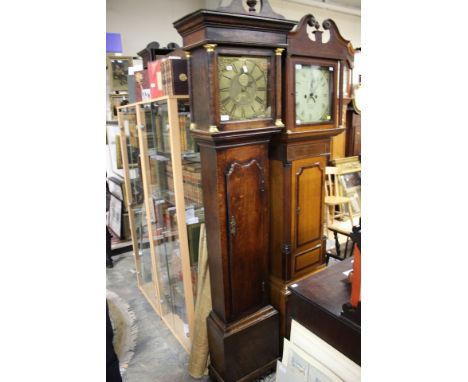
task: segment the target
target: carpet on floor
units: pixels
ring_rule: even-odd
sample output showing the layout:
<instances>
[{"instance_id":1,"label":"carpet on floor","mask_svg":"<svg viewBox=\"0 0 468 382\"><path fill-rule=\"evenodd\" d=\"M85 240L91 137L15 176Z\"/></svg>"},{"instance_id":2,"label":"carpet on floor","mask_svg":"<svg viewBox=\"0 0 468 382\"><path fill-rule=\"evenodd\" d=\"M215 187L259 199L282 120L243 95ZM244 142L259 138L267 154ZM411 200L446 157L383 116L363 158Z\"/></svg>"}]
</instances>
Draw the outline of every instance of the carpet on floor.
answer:
<instances>
[{"instance_id":1,"label":"carpet on floor","mask_svg":"<svg viewBox=\"0 0 468 382\"><path fill-rule=\"evenodd\" d=\"M137 331L136 318L134 313L127 303L123 300L115 293L109 290L106 290L106 297L109 309L109 314L114 333L113 343L116 354L119 360L120 371L123 376L128 367L128 365L134 354L136 345L137 335Z\"/></svg>"}]
</instances>

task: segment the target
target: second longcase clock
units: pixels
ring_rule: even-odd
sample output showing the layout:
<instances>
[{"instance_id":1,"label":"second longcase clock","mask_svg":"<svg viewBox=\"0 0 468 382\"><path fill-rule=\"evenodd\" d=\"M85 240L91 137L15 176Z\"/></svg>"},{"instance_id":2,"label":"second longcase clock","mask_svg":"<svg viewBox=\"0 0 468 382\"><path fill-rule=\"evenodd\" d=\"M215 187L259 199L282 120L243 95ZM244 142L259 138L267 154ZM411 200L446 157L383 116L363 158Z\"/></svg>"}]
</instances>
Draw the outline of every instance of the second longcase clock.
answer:
<instances>
[{"instance_id":1,"label":"second longcase clock","mask_svg":"<svg viewBox=\"0 0 468 382\"><path fill-rule=\"evenodd\" d=\"M281 134L274 138L270 147L270 188L271 192L270 247L270 282L272 303L280 312L281 334L286 335L286 310L288 291L288 286L324 266L325 239L323 233L323 216L325 169L330 158L331 146L331 138L344 130L342 109L345 85L350 77L348 71L352 68L353 59L348 46L349 42L340 35L333 20L325 20L322 27L331 35L326 43L322 39L323 31L319 31L319 24L312 15L305 15L296 28L288 34L288 43L284 60L284 80L283 105L286 125ZM308 25L316 28L311 37L306 29Z\"/></svg>"}]
</instances>

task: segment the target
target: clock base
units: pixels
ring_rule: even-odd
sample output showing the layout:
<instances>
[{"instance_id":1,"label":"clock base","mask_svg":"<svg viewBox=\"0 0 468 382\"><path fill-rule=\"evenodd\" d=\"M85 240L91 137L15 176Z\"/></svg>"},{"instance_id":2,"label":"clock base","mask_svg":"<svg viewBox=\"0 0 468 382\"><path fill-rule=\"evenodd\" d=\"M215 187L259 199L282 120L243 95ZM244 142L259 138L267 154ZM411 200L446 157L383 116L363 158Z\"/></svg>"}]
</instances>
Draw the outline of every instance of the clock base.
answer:
<instances>
[{"instance_id":1,"label":"clock base","mask_svg":"<svg viewBox=\"0 0 468 382\"><path fill-rule=\"evenodd\" d=\"M288 287L307 277L324 269L326 264L320 263L309 270L307 274L289 281L285 281L270 275L270 301L274 308L278 310L279 314L280 330L279 328L280 340L280 355L282 355L283 338L289 338L289 329L287 321L288 298L291 293L288 289Z\"/></svg>"},{"instance_id":2,"label":"clock base","mask_svg":"<svg viewBox=\"0 0 468 382\"><path fill-rule=\"evenodd\" d=\"M209 369L211 377L216 381L229 382L244 382L251 381L264 374L270 369L274 370L279 354L279 316L277 311L270 304L254 313L230 324L224 324L212 310L207 320L208 338L209 343L211 364Z\"/></svg>"}]
</instances>

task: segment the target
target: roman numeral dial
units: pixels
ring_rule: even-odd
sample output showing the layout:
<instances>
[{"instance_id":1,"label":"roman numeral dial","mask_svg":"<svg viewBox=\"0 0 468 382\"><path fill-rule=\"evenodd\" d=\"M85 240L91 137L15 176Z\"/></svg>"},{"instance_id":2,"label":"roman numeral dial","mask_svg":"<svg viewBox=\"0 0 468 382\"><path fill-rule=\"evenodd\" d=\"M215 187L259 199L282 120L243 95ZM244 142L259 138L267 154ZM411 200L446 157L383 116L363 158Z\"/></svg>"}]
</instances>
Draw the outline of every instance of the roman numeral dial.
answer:
<instances>
[{"instance_id":1,"label":"roman numeral dial","mask_svg":"<svg viewBox=\"0 0 468 382\"><path fill-rule=\"evenodd\" d=\"M268 91L268 78L270 63L270 59L266 57L228 56L218 56L218 69L219 103L221 121L238 121L261 118L269 118L271 111L269 106Z\"/></svg>"}]
</instances>

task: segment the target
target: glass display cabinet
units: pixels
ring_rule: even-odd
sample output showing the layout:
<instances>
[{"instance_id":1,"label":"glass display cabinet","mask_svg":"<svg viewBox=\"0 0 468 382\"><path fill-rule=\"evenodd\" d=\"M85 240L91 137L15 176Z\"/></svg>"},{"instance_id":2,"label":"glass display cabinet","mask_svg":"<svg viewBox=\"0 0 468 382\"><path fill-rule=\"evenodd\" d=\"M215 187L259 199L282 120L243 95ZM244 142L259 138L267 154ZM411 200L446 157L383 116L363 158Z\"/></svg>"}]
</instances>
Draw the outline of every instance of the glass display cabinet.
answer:
<instances>
[{"instance_id":1,"label":"glass display cabinet","mask_svg":"<svg viewBox=\"0 0 468 382\"><path fill-rule=\"evenodd\" d=\"M127 105L118 108L118 115L125 182L137 277L139 288L157 313L165 322L186 350L190 350L190 334L193 330L194 301L197 287L197 274L200 227L204 220L204 212L202 200L200 156L191 137L189 103L187 96L167 96L156 99Z\"/></svg>"}]
</instances>

